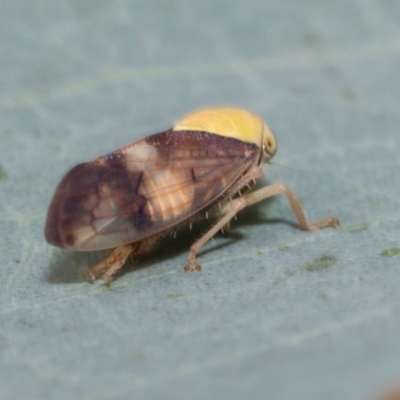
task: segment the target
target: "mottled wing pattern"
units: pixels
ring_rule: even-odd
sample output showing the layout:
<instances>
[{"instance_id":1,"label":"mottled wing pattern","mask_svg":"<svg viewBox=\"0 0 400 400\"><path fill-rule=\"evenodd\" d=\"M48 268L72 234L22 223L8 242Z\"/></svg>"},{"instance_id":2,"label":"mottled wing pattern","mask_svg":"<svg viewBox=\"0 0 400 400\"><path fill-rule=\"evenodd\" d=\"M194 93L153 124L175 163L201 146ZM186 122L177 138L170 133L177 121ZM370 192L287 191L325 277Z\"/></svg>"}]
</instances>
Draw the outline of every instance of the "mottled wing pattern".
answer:
<instances>
[{"instance_id":1,"label":"mottled wing pattern","mask_svg":"<svg viewBox=\"0 0 400 400\"><path fill-rule=\"evenodd\" d=\"M94 250L110 248L140 240L176 225L210 205L223 195L258 158L260 149L254 145L236 140L204 132L170 131L153 135L88 163L79 164L66 175L59 185L49 208L45 232L46 240L52 244L77 250Z\"/></svg>"}]
</instances>

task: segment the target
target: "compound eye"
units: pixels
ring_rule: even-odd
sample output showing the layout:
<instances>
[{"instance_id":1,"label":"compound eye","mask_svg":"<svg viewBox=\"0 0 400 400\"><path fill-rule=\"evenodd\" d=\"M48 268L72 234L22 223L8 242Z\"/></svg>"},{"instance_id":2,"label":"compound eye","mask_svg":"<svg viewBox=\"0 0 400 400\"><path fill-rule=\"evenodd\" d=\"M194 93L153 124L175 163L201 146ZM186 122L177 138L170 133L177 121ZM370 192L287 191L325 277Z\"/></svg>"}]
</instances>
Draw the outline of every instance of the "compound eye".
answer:
<instances>
[{"instance_id":1,"label":"compound eye","mask_svg":"<svg viewBox=\"0 0 400 400\"><path fill-rule=\"evenodd\" d=\"M277 149L277 145L276 140L273 134L270 130L265 124L264 126L263 139L263 143L264 151L266 154L268 158L272 158L275 154Z\"/></svg>"}]
</instances>

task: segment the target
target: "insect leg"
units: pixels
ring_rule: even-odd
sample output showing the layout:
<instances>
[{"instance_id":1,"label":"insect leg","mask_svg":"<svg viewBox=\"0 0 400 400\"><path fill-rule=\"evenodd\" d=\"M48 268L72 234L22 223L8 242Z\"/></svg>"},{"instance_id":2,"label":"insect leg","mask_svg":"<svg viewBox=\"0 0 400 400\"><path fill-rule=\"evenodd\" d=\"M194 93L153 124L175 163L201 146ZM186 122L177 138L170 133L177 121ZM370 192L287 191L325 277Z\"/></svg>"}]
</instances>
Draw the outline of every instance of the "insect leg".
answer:
<instances>
[{"instance_id":1,"label":"insect leg","mask_svg":"<svg viewBox=\"0 0 400 400\"><path fill-rule=\"evenodd\" d=\"M98 264L89 269L88 275L89 281L93 281L96 279L96 275L100 272L104 274L99 278L106 282L110 282L111 278L123 265L126 261L130 254L136 252L139 248L140 244L138 242L134 243L117 247L109 256Z\"/></svg>"},{"instance_id":2,"label":"insect leg","mask_svg":"<svg viewBox=\"0 0 400 400\"><path fill-rule=\"evenodd\" d=\"M229 203L230 204L230 208L225 214L208 232L192 245L190 250L188 262L184 268L185 272L197 272L201 271L201 267L196 261L196 255L203 246L209 240L231 220L238 212L247 206L246 198L238 198Z\"/></svg>"},{"instance_id":3,"label":"insect leg","mask_svg":"<svg viewBox=\"0 0 400 400\"><path fill-rule=\"evenodd\" d=\"M316 230L324 227L331 226L337 228L341 225L336 217L330 216L312 223L308 222L303 209L300 203L289 188L282 183L276 183L260 189L254 192L249 193L224 204L221 209L217 209L212 216L223 215L216 225L209 230L206 234L191 246L188 262L184 268L185 272L200 271L201 267L196 262L196 255L203 245L230 221L241 209L254 204L265 199L279 194L284 193L288 199L294 213L298 221L300 228L307 231Z\"/></svg>"},{"instance_id":4,"label":"insect leg","mask_svg":"<svg viewBox=\"0 0 400 400\"><path fill-rule=\"evenodd\" d=\"M243 196L248 206L270 197L283 193L285 194L297 219L301 229L309 231L319 229L328 226L332 226L336 228L340 226L339 220L332 216L327 217L321 220L311 223L308 222L304 211L300 203L289 188L282 183L276 183L260 189L254 192L249 193ZM222 208L221 213L229 213L232 203L226 203Z\"/></svg>"}]
</instances>

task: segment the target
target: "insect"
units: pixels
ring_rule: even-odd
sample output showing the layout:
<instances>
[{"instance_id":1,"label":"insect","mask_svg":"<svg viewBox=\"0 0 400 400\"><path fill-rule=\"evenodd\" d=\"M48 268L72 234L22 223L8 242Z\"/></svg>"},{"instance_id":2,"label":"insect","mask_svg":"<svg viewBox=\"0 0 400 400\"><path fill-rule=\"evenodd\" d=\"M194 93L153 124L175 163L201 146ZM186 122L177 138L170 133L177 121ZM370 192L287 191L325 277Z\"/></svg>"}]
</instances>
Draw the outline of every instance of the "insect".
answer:
<instances>
[{"instance_id":1,"label":"insect","mask_svg":"<svg viewBox=\"0 0 400 400\"><path fill-rule=\"evenodd\" d=\"M88 276L91 281L100 276L106 283L121 268L129 256L150 252L162 237L201 218L216 218L217 222L198 240L191 246L185 271L201 271L196 259L198 251L242 209L269 197L282 193L286 195L302 230L313 230L328 226L339 227L339 221L331 216L310 224L300 204L288 187L281 183L275 183L252 192L251 187L263 174L262 165L273 157L277 149L276 138L261 118L242 109L230 108L204 109L190 114L178 121L173 128L150 136L86 163L78 164L67 173L57 188L48 210L45 232L46 241L59 247L82 251L88 251L114 248L113 252L104 260L89 270Z\"/></svg>"}]
</instances>

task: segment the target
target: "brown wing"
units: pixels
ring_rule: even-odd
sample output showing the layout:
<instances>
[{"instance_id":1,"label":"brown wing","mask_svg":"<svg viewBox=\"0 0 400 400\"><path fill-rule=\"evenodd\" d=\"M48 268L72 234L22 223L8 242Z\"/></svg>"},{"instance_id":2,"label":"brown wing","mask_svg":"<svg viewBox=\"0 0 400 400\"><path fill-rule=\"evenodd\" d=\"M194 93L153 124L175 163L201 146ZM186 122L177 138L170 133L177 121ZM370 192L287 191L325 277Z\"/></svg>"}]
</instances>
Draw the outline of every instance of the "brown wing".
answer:
<instances>
[{"instance_id":1,"label":"brown wing","mask_svg":"<svg viewBox=\"0 0 400 400\"><path fill-rule=\"evenodd\" d=\"M166 131L151 136L90 162L77 165L63 178L56 191L48 212L45 233L46 240L52 244L77 250L96 250L110 248L140 240L176 225L205 208L222 196L257 159L260 151L257 146L236 140L204 132Z\"/></svg>"}]
</instances>

